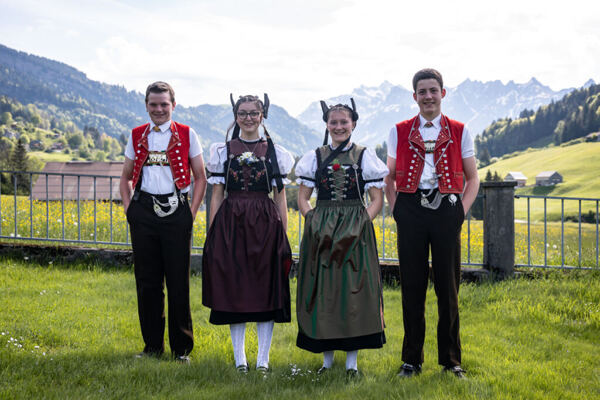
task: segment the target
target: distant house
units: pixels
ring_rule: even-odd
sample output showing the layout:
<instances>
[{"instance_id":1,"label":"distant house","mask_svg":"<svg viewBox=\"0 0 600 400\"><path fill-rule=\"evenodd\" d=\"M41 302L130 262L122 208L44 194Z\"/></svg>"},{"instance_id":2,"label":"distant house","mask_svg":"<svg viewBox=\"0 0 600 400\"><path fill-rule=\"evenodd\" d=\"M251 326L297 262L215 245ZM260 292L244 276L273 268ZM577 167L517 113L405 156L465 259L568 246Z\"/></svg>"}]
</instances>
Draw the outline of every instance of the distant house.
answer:
<instances>
[{"instance_id":1,"label":"distant house","mask_svg":"<svg viewBox=\"0 0 600 400\"><path fill-rule=\"evenodd\" d=\"M63 143L61 142L55 142L50 145L49 150L56 151L60 151L64 150L65 147Z\"/></svg>"},{"instance_id":2,"label":"distant house","mask_svg":"<svg viewBox=\"0 0 600 400\"><path fill-rule=\"evenodd\" d=\"M44 148L44 147L43 143L39 140L31 140L29 144L29 149L32 150L43 150Z\"/></svg>"},{"instance_id":3,"label":"distant house","mask_svg":"<svg viewBox=\"0 0 600 400\"><path fill-rule=\"evenodd\" d=\"M109 200L121 200L119 189L119 180L123 166L123 162L47 162L42 172L52 174L47 176L43 174L39 175L33 187L32 196L33 200L59 200L63 199L68 200ZM113 178L100 178L100 176L107 176ZM94 175L95 177L95 192L94 189Z\"/></svg>"},{"instance_id":4,"label":"distant house","mask_svg":"<svg viewBox=\"0 0 600 400\"><path fill-rule=\"evenodd\" d=\"M8 129L5 129L3 135L4 136L8 138L16 138L17 136L18 135L14 132Z\"/></svg>"},{"instance_id":5,"label":"distant house","mask_svg":"<svg viewBox=\"0 0 600 400\"><path fill-rule=\"evenodd\" d=\"M517 171L511 171L504 177L504 181L516 181L517 183L517 187L523 187L525 186L527 181L527 177L522 173Z\"/></svg>"},{"instance_id":6,"label":"distant house","mask_svg":"<svg viewBox=\"0 0 600 400\"><path fill-rule=\"evenodd\" d=\"M550 186L559 183L563 182L563 177L556 171L546 171L539 173L536 177L536 186Z\"/></svg>"},{"instance_id":7,"label":"distant house","mask_svg":"<svg viewBox=\"0 0 600 400\"><path fill-rule=\"evenodd\" d=\"M600 141L600 132L594 132L587 135L586 136L586 141L589 142L596 141Z\"/></svg>"}]
</instances>

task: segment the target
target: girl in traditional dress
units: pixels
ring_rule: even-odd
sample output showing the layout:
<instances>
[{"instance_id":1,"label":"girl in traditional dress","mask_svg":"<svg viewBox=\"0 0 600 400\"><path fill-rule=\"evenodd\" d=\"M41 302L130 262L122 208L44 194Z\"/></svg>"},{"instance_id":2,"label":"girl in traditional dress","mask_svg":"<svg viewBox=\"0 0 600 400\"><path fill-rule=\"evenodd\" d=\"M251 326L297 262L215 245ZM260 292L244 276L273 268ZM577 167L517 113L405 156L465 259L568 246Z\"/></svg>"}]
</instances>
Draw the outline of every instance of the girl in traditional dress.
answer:
<instances>
[{"instance_id":1,"label":"girl in traditional dress","mask_svg":"<svg viewBox=\"0 0 600 400\"><path fill-rule=\"evenodd\" d=\"M267 117L269 102L266 93L264 104L257 96L243 96L236 102L231 99L235 121L228 131L234 127L232 139L223 143L216 143L211 146L207 168L211 175L208 182L213 185L210 209L210 224L203 250L202 287L203 304L211 309L209 321L213 324L229 324L236 368L240 373L248 373L248 366L245 350L245 327L247 322L257 322L258 352L256 367L259 372L266 373L269 369L269 355L274 323L291 322L290 297L288 275L292 260L290 246L286 235L287 221L287 208L284 184L289 183L285 175L293 168L294 157L281 146L274 145L261 121ZM259 128L262 124L267 140L260 137ZM268 195L273 190L273 201Z\"/></svg>"},{"instance_id":2,"label":"girl in traditional dress","mask_svg":"<svg viewBox=\"0 0 600 400\"><path fill-rule=\"evenodd\" d=\"M301 245L297 285L297 315L299 330L296 346L315 353L324 353L323 365L317 373L323 373L332 367L335 350L346 351L346 371L350 377L358 375L357 361L358 349L381 348L385 342L383 312L382 287L375 236L372 221L382 208L384 179L388 172L386 165L377 157L374 151L350 142L350 137L358 119L353 98L352 107L340 104L330 107L322 101L323 118L327 125L323 146L305 154L298 163L295 171L300 185L298 197L299 210L305 217L305 227ZM312 208L309 200L315 187L317 191L316 208ZM364 190L369 191L370 205L364 203ZM331 135L331 145L327 144L328 135Z\"/></svg>"}]
</instances>

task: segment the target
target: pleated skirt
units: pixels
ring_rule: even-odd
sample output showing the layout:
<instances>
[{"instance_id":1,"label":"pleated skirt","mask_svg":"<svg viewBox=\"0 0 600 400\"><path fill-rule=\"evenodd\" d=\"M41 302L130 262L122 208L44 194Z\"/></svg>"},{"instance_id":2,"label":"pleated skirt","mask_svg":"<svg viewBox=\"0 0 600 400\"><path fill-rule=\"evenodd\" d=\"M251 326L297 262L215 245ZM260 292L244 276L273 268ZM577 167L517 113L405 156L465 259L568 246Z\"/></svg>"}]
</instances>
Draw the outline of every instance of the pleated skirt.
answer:
<instances>
[{"instance_id":1,"label":"pleated skirt","mask_svg":"<svg viewBox=\"0 0 600 400\"><path fill-rule=\"evenodd\" d=\"M304 232L301 247L298 273L296 310L299 329L296 346L315 353L333 350L349 351L367 348L381 348L385 342L381 275L373 226L363 205L358 199L346 201L318 201L317 206L306 215Z\"/></svg>"},{"instance_id":2,"label":"pleated skirt","mask_svg":"<svg viewBox=\"0 0 600 400\"><path fill-rule=\"evenodd\" d=\"M230 192L221 205L208 232L204 247L202 262L202 303L211 309L210 322L214 324L225 324L274 320L278 322L290 322L291 318L289 281L288 276L292 261L291 250L277 207L265 192Z\"/></svg>"}]
</instances>

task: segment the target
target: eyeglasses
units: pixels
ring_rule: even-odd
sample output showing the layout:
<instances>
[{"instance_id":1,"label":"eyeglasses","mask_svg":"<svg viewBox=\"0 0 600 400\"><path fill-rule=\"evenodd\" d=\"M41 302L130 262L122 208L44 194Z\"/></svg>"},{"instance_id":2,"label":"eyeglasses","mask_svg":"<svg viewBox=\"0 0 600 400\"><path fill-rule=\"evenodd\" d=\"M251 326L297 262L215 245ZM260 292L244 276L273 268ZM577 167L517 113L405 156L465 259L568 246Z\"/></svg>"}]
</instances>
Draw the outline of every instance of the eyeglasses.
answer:
<instances>
[{"instance_id":1,"label":"eyeglasses","mask_svg":"<svg viewBox=\"0 0 600 400\"><path fill-rule=\"evenodd\" d=\"M237 117L243 120L244 119L248 116L249 116L253 119L257 119L260 115L261 113L258 111L254 111L248 112L244 111L240 111L238 112L237 113Z\"/></svg>"}]
</instances>

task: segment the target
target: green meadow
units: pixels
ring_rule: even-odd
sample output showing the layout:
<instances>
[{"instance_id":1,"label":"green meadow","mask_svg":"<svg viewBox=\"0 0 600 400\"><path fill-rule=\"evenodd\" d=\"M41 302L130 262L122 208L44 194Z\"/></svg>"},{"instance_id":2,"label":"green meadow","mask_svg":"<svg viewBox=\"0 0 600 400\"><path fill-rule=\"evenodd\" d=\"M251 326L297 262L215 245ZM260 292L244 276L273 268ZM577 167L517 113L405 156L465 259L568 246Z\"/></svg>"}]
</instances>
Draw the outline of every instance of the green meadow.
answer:
<instances>
[{"instance_id":1,"label":"green meadow","mask_svg":"<svg viewBox=\"0 0 600 400\"><path fill-rule=\"evenodd\" d=\"M76 245L129 248L129 245L118 246L101 243L119 242L124 243L129 241L127 223L120 204L105 202L70 201L60 202L29 201L25 196L16 196L16 226L15 222L15 197L2 195L0 207L0 232L5 242L22 243L24 237L32 237L42 239L63 239L74 241L82 241ZM515 223L515 263L541 265L546 260L547 265L562 266L598 267L598 232L595 224L581 224L581 231L578 223L542 222L534 220L529 227L522 220ZM462 229L462 262L479 264L483 263L483 221L471 220L470 225L466 220ZM383 218L379 215L373 223L378 246L379 256L388 260L397 259L396 236L396 225L392 217ZM293 253L298 253L303 224L296 211L289 209L288 224L288 235ZM193 246L199 248L203 246L206 233L206 216L204 212L199 212L194 225ZM45 241L44 243L54 245L62 243ZM578 245L581 237L581 253ZM40 244L40 241L26 241Z\"/></svg>"},{"instance_id":2,"label":"green meadow","mask_svg":"<svg viewBox=\"0 0 600 400\"><path fill-rule=\"evenodd\" d=\"M359 379L347 381L344 369L344 354L338 352L332 372L322 376L315 373L322 361L321 356L300 350L295 345L296 323L276 325L271 352L271 373L265 380L253 370L245 377L235 372L228 328L208 324L209 311L201 305L201 278L191 277L191 297L194 325L195 344L190 365L178 365L168 358L139 360L132 357L143 348L137 318L134 276L130 268L114 269L89 264L61 265L60 260L49 260L44 266L24 260L1 259L0 267L0 399L125 399L160 398L347 399L591 399L600 397L600 271L539 272L535 278L513 279L495 283L463 284L460 289L461 333L464 366L469 379L462 381L442 373L437 361L435 336L437 312L433 288L429 289L426 309L427 331L423 374L407 381L397 378L403 333L400 290L387 286L384 291L387 344L381 350L364 350L359 353ZM254 326L248 325L246 346L250 363L255 362L257 341ZM295 296L295 281L291 281L293 300Z\"/></svg>"},{"instance_id":3,"label":"green meadow","mask_svg":"<svg viewBox=\"0 0 600 400\"><path fill-rule=\"evenodd\" d=\"M484 179L489 169L492 173L497 172L502 179L511 171L520 171L527 177L527 187L517 189L515 194L520 195L551 196L589 198L599 199L600 193L600 142L595 142L558 146L553 146L540 149L530 149L502 159L486 167L479 170L480 179ZM540 187L535 187L535 176L541 172L553 170L559 172L563 177L563 182L554 186ZM560 222L562 205L560 200L546 200L546 207L548 219ZM531 219L539 221L543 220L544 199L531 199L529 207ZM515 218L520 219L527 219L527 199L516 199L515 204ZM564 201L564 215L577 216L579 209L579 201ZM597 208L596 201L582 201L582 214L591 211L596 214Z\"/></svg>"}]
</instances>

